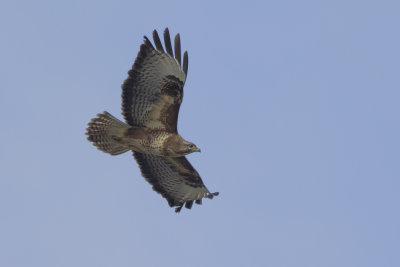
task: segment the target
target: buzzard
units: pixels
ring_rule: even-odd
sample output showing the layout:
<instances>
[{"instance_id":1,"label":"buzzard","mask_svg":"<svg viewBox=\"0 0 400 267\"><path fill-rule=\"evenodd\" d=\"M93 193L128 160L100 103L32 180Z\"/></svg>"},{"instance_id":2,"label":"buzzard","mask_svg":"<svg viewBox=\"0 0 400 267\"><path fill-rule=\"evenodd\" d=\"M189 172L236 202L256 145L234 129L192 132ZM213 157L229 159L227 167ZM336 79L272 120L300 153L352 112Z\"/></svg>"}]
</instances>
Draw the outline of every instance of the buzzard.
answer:
<instances>
[{"instance_id":1,"label":"buzzard","mask_svg":"<svg viewBox=\"0 0 400 267\"><path fill-rule=\"evenodd\" d=\"M87 130L88 139L100 150L111 155L118 155L131 150L140 168L142 175L152 186L154 190L162 195L168 202L169 206L174 207L177 213L184 207L190 209L194 203L201 204L204 197L211 199L218 194L209 192L198 173L192 166L185 156L193 152L200 152L200 148L194 144L183 139L177 131L178 114L183 97L183 88L186 80L188 69L188 54L186 50L183 56L183 63L181 59L181 53L180 34L175 35L173 53L169 31L166 27L164 34L165 51L156 30L152 31L155 48L146 36L131 70L128 73L128 77L122 85L122 113L125 119L126 123L119 120L107 112L98 115L89 122Z\"/></svg>"}]
</instances>

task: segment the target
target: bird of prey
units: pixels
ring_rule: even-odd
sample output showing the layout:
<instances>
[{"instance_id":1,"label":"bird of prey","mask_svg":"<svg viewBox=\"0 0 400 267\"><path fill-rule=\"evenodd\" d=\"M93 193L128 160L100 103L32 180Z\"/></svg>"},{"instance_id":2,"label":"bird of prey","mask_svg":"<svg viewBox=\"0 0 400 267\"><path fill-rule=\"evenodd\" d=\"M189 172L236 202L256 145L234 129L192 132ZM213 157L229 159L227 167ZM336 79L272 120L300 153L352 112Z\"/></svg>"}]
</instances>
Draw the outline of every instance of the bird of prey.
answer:
<instances>
[{"instance_id":1,"label":"bird of prey","mask_svg":"<svg viewBox=\"0 0 400 267\"><path fill-rule=\"evenodd\" d=\"M164 36L165 51L156 29L153 33L154 47L148 38L144 35L144 43L140 46L140 50L127 78L122 85L122 113L126 123L119 120L107 112L98 115L89 122L87 130L88 139L100 150L111 155L117 155L131 150L140 168L142 175L152 186L155 191L159 193L167 200L170 207L176 207L174 211L179 212L183 206L190 209L195 201L196 205L202 203L202 197L211 199L219 193L212 193L207 189L198 173L192 166L185 156L193 152L200 152L200 148L194 144L183 139L177 131L178 114L183 97L183 89L188 71L188 52L184 51L183 62L181 58L181 51L180 34L175 35L173 52L168 28L165 28Z\"/></svg>"}]
</instances>

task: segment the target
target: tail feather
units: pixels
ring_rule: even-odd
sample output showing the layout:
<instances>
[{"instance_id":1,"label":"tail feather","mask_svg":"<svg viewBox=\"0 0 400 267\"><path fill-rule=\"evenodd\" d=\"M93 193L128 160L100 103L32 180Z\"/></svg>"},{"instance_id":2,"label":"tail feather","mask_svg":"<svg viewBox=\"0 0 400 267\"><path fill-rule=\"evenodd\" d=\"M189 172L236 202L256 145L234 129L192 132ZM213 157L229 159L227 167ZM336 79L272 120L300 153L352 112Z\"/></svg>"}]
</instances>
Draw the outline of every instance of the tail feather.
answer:
<instances>
[{"instance_id":1,"label":"tail feather","mask_svg":"<svg viewBox=\"0 0 400 267\"><path fill-rule=\"evenodd\" d=\"M130 150L127 146L117 141L122 135L125 130L130 127L129 125L124 123L105 111L101 114L97 114L97 117L92 119L88 124L87 132L88 138L86 138L94 144L98 149L104 152L108 153L112 155L118 155Z\"/></svg>"}]
</instances>

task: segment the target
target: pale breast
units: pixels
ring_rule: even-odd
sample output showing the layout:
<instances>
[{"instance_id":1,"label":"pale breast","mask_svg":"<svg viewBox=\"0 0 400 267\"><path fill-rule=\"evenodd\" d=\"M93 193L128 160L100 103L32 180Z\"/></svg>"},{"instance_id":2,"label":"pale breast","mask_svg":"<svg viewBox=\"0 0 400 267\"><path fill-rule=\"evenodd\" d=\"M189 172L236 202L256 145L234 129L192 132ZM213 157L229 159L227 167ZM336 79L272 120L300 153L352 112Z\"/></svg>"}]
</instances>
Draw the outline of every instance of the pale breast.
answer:
<instances>
[{"instance_id":1,"label":"pale breast","mask_svg":"<svg viewBox=\"0 0 400 267\"><path fill-rule=\"evenodd\" d=\"M147 139L143 140L142 144L146 152L147 153L157 155L164 155L164 144L165 140L171 135L165 132L151 131Z\"/></svg>"},{"instance_id":2,"label":"pale breast","mask_svg":"<svg viewBox=\"0 0 400 267\"><path fill-rule=\"evenodd\" d=\"M166 140L171 134L163 131L159 131L151 130L147 128L137 127L130 127L126 132L122 141L129 146L131 150L142 153L157 155L164 155L164 147L163 145Z\"/></svg>"}]
</instances>

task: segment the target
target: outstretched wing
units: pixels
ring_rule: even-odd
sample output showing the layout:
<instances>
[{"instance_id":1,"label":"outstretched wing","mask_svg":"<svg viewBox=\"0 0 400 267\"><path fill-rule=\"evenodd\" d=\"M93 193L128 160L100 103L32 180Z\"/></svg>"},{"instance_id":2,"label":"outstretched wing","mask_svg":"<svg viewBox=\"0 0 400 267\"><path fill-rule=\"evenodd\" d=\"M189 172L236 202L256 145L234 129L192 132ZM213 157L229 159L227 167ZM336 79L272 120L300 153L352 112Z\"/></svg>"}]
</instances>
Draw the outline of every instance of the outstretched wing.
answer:
<instances>
[{"instance_id":1,"label":"outstretched wing","mask_svg":"<svg viewBox=\"0 0 400 267\"><path fill-rule=\"evenodd\" d=\"M171 207L177 207L174 211L179 212L184 204L189 210L192 206L194 201L198 204L201 204L204 197L211 198L219 193L210 193L203 183L202 179L196 170L192 166L186 157L164 157L148 154L143 154L138 152L134 152L134 156L140 167L142 174L153 187L154 190L162 195L168 202Z\"/></svg>"},{"instance_id":2,"label":"outstretched wing","mask_svg":"<svg viewBox=\"0 0 400 267\"><path fill-rule=\"evenodd\" d=\"M185 51L183 59L183 65L181 68L181 55L180 36L177 34L174 41L175 58L173 54L168 27L164 33L165 53L156 29L153 32L153 37L156 49L145 35L143 44L141 45L140 50L132 68L128 73L128 77L124 82L122 86L122 113L127 123L133 126L147 127L151 129L157 129L172 132L177 132L177 123L179 110L183 96L183 87L186 80L188 65L188 53Z\"/></svg>"}]
</instances>

